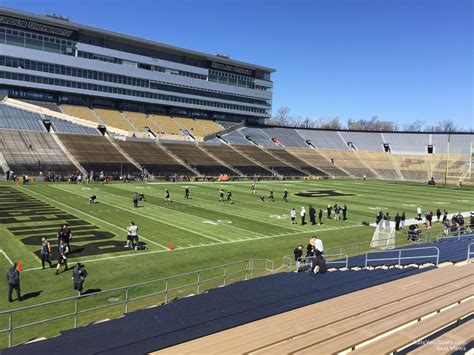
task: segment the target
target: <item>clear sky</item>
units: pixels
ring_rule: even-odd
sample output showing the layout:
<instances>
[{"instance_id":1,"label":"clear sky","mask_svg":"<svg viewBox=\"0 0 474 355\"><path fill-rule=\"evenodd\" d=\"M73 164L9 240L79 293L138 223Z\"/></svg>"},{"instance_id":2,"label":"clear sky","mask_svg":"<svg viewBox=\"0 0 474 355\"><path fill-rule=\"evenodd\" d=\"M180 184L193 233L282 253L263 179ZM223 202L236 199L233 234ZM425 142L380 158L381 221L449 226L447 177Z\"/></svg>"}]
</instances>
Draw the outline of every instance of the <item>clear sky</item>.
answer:
<instances>
[{"instance_id":1,"label":"clear sky","mask_svg":"<svg viewBox=\"0 0 474 355\"><path fill-rule=\"evenodd\" d=\"M273 109L288 105L292 115L317 118L338 116L341 120L377 117L383 120L396 121L400 128L413 120L422 120L431 126L441 120L451 119L464 128L474 128L473 0L127 0L0 0L1 6L37 13L49 12L68 16L73 21L213 54L224 53L235 59L275 68Z\"/></svg>"}]
</instances>

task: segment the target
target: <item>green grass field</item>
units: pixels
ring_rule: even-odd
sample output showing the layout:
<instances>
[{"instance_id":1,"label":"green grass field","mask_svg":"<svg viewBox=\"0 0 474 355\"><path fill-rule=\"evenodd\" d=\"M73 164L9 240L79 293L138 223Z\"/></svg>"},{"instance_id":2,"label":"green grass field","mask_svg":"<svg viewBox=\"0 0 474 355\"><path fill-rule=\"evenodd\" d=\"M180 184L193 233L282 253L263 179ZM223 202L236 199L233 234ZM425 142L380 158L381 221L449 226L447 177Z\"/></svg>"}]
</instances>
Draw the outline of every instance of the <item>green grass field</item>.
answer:
<instances>
[{"instance_id":1,"label":"green grass field","mask_svg":"<svg viewBox=\"0 0 474 355\"><path fill-rule=\"evenodd\" d=\"M41 236L49 236L55 250L57 230L60 224L69 221L73 235L72 245L75 252L69 259L71 267L77 260L85 264L89 274L85 284L85 290L104 290L252 258L273 260L276 267L281 265L283 256L292 254L294 247L300 243L306 245L310 236L316 232L322 239L326 248L357 242L369 242L373 233L373 227L363 226L362 222L373 223L377 210L389 211L392 216L405 210L408 218L414 218L417 204L423 205L423 211L446 208L450 212L467 211L473 208L474 188L436 187L414 183L342 180L257 182L257 194L250 194L250 182L220 183L123 183L78 185L37 183L26 187L4 184L0 186L0 223L1 239L0 248L12 260L24 262L21 280L22 293L31 295L26 300L9 304L6 300L7 286L5 281L0 284L0 311L75 296L70 271L55 275L53 269L42 270L40 261L34 252L38 252ZM308 210L309 203L324 212L323 225L290 225L289 210L294 206L298 213L302 205ZM25 330L23 335L15 335L14 343L39 335L53 336L61 329L71 328L71 320L57 320L52 328L46 324ZM136 251L124 248L126 234L124 230L130 220L138 224L141 240L148 244L148 251ZM346 202L349 211L347 221L326 220L326 205ZM81 325L93 320L120 315L112 309L83 318ZM233 204L218 201L218 191L220 187L233 190ZM15 321L26 322L48 316L52 311L45 308ZM144 193L147 200L138 208L133 208L132 196L135 191ZM258 194L267 195L270 188L275 192L275 202L258 203ZM57 305L53 312L68 312L70 305ZM170 189L172 203L164 202L164 188ZM323 195L315 197L295 196L299 192L311 192ZM9 265L7 259L0 254L0 266L6 271ZM98 204L90 205L87 198L94 194L98 196ZM183 199L186 184L190 187L190 200ZM283 202L283 188L289 190L289 202ZM159 302L151 298L142 302L136 307ZM6 346L6 334L0 336L0 347ZM5 315L0 321L0 328L6 328L7 321ZM397 238L406 239L406 234L400 232ZM169 243L173 243L174 251L169 251Z\"/></svg>"}]
</instances>

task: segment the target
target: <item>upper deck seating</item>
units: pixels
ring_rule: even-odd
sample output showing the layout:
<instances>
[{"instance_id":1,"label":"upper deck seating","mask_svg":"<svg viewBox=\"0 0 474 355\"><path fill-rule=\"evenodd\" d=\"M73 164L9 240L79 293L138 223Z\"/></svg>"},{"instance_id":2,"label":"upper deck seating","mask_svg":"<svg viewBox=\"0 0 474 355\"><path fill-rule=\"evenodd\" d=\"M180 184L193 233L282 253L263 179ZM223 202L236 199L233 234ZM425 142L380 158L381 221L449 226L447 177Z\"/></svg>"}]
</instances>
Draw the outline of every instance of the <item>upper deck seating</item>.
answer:
<instances>
[{"instance_id":1,"label":"upper deck seating","mask_svg":"<svg viewBox=\"0 0 474 355\"><path fill-rule=\"evenodd\" d=\"M126 141L116 140L117 144L130 156L141 165L149 172L157 176L187 175L193 175L194 173L188 169L171 156L164 150L159 147L156 142Z\"/></svg>"},{"instance_id":2,"label":"upper deck seating","mask_svg":"<svg viewBox=\"0 0 474 355\"><path fill-rule=\"evenodd\" d=\"M239 130L232 131L223 135L222 136L223 139L230 144L237 144L242 145L246 144L248 145L253 144L247 140L244 135L240 133L242 129L237 129Z\"/></svg>"},{"instance_id":3,"label":"upper deck seating","mask_svg":"<svg viewBox=\"0 0 474 355\"><path fill-rule=\"evenodd\" d=\"M154 132L159 130L159 128L154 121L148 118L146 114L139 112L125 111L123 113L137 129L139 131L146 132L146 126Z\"/></svg>"},{"instance_id":4,"label":"upper deck seating","mask_svg":"<svg viewBox=\"0 0 474 355\"><path fill-rule=\"evenodd\" d=\"M82 106L64 104L61 106L65 113L69 115L81 118L94 123L99 124L100 122L89 108Z\"/></svg>"},{"instance_id":5,"label":"upper deck seating","mask_svg":"<svg viewBox=\"0 0 474 355\"><path fill-rule=\"evenodd\" d=\"M215 176L222 174L235 175L235 172L224 166L210 156L206 154L193 143L163 143L163 145L187 164L196 169L204 175Z\"/></svg>"},{"instance_id":6,"label":"upper deck seating","mask_svg":"<svg viewBox=\"0 0 474 355\"><path fill-rule=\"evenodd\" d=\"M308 146L303 138L297 133L296 129L279 127L261 127L260 129L268 136L275 139L279 142L286 147L293 147L308 148Z\"/></svg>"},{"instance_id":7,"label":"upper deck seating","mask_svg":"<svg viewBox=\"0 0 474 355\"><path fill-rule=\"evenodd\" d=\"M42 124L40 115L36 113L24 110L19 109L2 104L0 104L0 128L18 130L41 131L43 132L47 130L43 124Z\"/></svg>"},{"instance_id":8,"label":"upper deck seating","mask_svg":"<svg viewBox=\"0 0 474 355\"><path fill-rule=\"evenodd\" d=\"M271 137L267 135L264 131L259 128L253 127L246 127L240 130L239 129L239 133L243 135L244 137L248 137L254 142L267 148L277 148L278 146L277 144L272 141Z\"/></svg>"},{"instance_id":9,"label":"upper deck seating","mask_svg":"<svg viewBox=\"0 0 474 355\"><path fill-rule=\"evenodd\" d=\"M43 132L28 131L8 130L0 130L0 149L4 156L11 170L18 174L39 175L40 171L44 175L50 173L63 175L75 172L77 169L67 157L49 133Z\"/></svg>"},{"instance_id":10,"label":"upper deck seating","mask_svg":"<svg viewBox=\"0 0 474 355\"><path fill-rule=\"evenodd\" d=\"M215 121L207 119L201 119L200 118L199 123L204 129L207 133L208 134L213 134L223 130L223 128L220 124Z\"/></svg>"},{"instance_id":11,"label":"upper deck seating","mask_svg":"<svg viewBox=\"0 0 474 355\"><path fill-rule=\"evenodd\" d=\"M21 101L38 106L60 113L62 112L58 106L55 102L51 102L35 100L26 99L22 99Z\"/></svg>"},{"instance_id":12,"label":"upper deck seating","mask_svg":"<svg viewBox=\"0 0 474 355\"><path fill-rule=\"evenodd\" d=\"M193 119L189 118L179 117L175 117L176 122L194 136L198 136L203 137L209 134L208 133L199 123L198 120Z\"/></svg>"},{"instance_id":13,"label":"upper deck seating","mask_svg":"<svg viewBox=\"0 0 474 355\"><path fill-rule=\"evenodd\" d=\"M88 136L72 134L58 134L62 142L68 150L83 167L89 172L92 170L95 174L101 171L108 174L122 174L138 172L138 169L129 161L103 136Z\"/></svg>"},{"instance_id":14,"label":"upper deck seating","mask_svg":"<svg viewBox=\"0 0 474 355\"><path fill-rule=\"evenodd\" d=\"M237 169L246 175L251 176L256 175L265 176L272 175L269 171L258 165L225 144L203 144L202 147L221 160Z\"/></svg>"},{"instance_id":15,"label":"upper deck seating","mask_svg":"<svg viewBox=\"0 0 474 355\"><path fill-rule=\"evenodd\" d=\"M135 128L131 126L131 124L125 120L125 118L121 115L119 111L113 109L95 108L95 111L99 117L103 120L105 124L113 127L127 131L135 131Z\"/></svg>"},{"instance_id":16,"label":"upper deck seating","mask_svg":"<svg viewBox=\"0 0 474 355\"><path fill-rule=\"evenodd\" d=\"M182 134L182 129L178 124L172 117L164 115L156 114L154 114L149 116L160 128L159 132L169 134L173 134L178 135Z\"/></svg>"},{"instance_id":17,"label":"upper deck seating","mask_svg":"<svg viewBox=\"0 0 474 355\"><path fill-rule=\"evenodd\" d=\"M88 135L102 135L98 129L83 126L64 120L49 116L46 116L46 119L50 120L54 131L57 133L68 133Z\"/></svg>"}]
</instances>

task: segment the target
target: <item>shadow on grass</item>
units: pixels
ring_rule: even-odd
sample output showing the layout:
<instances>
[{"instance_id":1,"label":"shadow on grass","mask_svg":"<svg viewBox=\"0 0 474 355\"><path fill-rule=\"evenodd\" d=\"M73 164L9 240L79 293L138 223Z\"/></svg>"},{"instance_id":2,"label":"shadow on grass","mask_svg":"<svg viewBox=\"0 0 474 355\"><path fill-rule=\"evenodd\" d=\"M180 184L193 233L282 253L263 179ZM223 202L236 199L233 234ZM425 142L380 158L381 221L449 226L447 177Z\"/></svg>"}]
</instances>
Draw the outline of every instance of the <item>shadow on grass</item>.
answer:
<instances>
[{"instance_id":1,"label":"shadow on grass","mask_svg":"<svg viewBox=\"0 0 474 355\"><path fill-rule=\"evenodd\" d=\"M22 297L22 301L39 296L44 291L40 290L42 291L37 291L28 293L23 295Z\"/></svg>"},{"instance_id":2,"label":"shadow on grass","mask_svg":"<svg viewBox=\"0 0 474 355\"><path fill-rule=\"evenodd\" d=\"M103 291L102 290L98 288L96 289L89 289L82 293L83 296L93 294L99 292Z\"/></svg>"}]
</instances>

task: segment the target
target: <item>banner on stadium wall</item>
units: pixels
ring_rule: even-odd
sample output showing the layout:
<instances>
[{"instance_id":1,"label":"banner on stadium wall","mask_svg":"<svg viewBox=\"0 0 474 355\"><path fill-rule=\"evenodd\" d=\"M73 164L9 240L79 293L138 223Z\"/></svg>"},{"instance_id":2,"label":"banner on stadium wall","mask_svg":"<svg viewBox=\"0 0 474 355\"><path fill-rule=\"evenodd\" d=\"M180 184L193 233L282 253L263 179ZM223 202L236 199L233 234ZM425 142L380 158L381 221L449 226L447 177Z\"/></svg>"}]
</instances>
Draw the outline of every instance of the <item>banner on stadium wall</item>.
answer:
<instances>
[{"instance_id":1,"label":"banner on stadium wall","mask_svg":"<svg viewBox=\"0 0 474 355\"><path fill-rule=\"evenodd\" d=\"M32 31L47 34L58 36L66 38L73 40L77 40L77 31L75 31L50 25L35 21L16 18L14 17L0 15L0 25L4 25L8 27Z\"/></svg>"}]
</instances>

